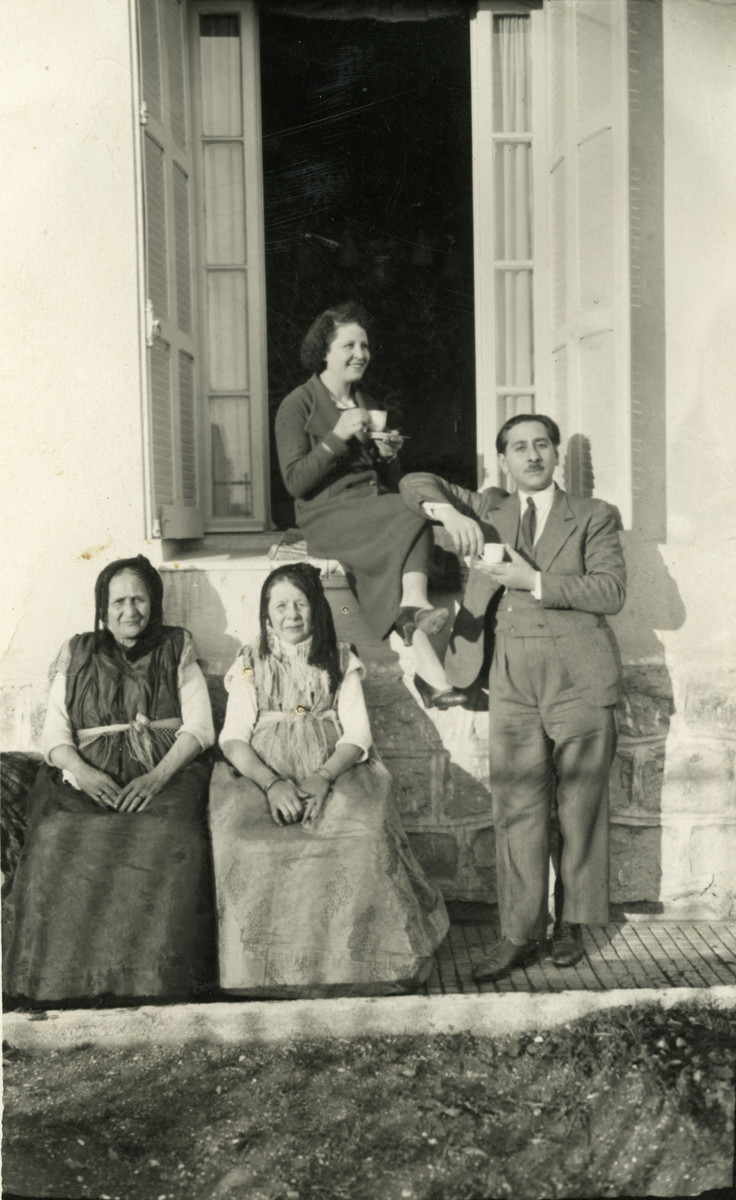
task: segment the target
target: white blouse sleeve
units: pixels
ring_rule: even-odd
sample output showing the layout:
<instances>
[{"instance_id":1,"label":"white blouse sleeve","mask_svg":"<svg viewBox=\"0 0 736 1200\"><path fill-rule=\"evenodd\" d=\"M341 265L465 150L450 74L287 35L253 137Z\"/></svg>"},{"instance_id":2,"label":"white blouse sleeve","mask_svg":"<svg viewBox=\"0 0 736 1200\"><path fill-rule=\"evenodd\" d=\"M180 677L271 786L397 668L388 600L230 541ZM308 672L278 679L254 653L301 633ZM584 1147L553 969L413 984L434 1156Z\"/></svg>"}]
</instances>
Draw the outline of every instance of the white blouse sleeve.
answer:
<instances>
[{"instance_id":1,"label":"white blouse sleeve","mask_svg":"<svg viewBox=\"0 0 736 1200\"><path fill-rule=\"evenodd\" d=\"M219 743L221 747L228 741L242 741L249 745L258 715L257 695L252 670L245 663L243 657L239 656L228 671L224 680L225 687L228 693L225 721L219 737Z\"/></svg>"},{"instance_id":2,"label":"white blouse sleeve","mask_svg":"<svg viewBox=\"0 0 736 1200\"><path fill-rule=\"evenodd\" d=\"M337 716L343 731L342 735L338 740L337 745L345 743L360 747L363 752L359 761L366 761L372 742L371 730L361 682L365 670L359 659L351 652L345 675L340 686L337 697Z\"/></svg>"},{"instance_id":3,"label":"white blouse sleeve","mask_svg":"<svg viewBox=\"0 0 736 1200\"><path fill-rule=\"evenodd\" d=\"M76 748L73 731L66 704L66 684L67 672L70 660L70 649L68 641L62 648L52 668L53 676L40 743L42 753L46 763L52 765L50 755L54 748L63 745L69 745Z\"/></svg>"}]
</instances>

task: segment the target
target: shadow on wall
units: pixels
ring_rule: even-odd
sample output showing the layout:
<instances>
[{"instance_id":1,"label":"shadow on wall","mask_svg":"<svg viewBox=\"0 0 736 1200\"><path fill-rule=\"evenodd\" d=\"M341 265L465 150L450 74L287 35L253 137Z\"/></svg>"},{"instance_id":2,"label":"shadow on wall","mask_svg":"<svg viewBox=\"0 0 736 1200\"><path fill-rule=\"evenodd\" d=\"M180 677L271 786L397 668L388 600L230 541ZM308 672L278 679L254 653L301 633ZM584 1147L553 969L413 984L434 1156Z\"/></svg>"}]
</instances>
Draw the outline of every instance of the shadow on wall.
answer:
<instances>
[{"instance_id":1,"label":"shadow on wall","mask_svg":"<svg viewBox=\"0 0 736 1200\"><path fill-rule=\"evenodd\" d=\"M619 914L629 911L662 911L662 796L667 738L674 709L673 683L665 659L665 648L657 632L680 629L687 613L676 584L668 570L656 543L622 531L621 536L627 562L627 601L621 613L610 621L623 656L623 696L617 712L619 743L611 774L611 896ZM573 494L589 497L594 496L595 474L590 439L577 433L568 440L563 459L565 487Z\"/></svg>"},{"instance_id":2,"label":"shadow on wall","mask_svg":"<svg viewBox=\"0 0 736 1200\"><path fill-rule=\"evenodd\" d=\"M205 571L191 572L164 572L164 609L167 623L180 625L189 630L193 637L201 666L206 678L210 695L216 732L218 736L224 722L226 695L224 684L224 674L235 659L242 643L227 631L229 622L224 604L217 590Z\"/></svg>"},{"instance_id":3,"label":"shadow on wall","mask_svg":"<svg viewBox=\"0 0 736 1200\"><path fill-rule=\"evenodd\" d=\"M623 657L623 697L618 709L619 744L611 775L611 838L612 902L630 911L661 911L663 870L669 874L673 866L662 861L662 800L668 734L675 709L672 681L659 631L676 630L684 624L686 612L678 590L655 543L637 541L633 534L622 534L628 574L627 602L621 614L611 621Z\"/></svg>"}]
</instances>

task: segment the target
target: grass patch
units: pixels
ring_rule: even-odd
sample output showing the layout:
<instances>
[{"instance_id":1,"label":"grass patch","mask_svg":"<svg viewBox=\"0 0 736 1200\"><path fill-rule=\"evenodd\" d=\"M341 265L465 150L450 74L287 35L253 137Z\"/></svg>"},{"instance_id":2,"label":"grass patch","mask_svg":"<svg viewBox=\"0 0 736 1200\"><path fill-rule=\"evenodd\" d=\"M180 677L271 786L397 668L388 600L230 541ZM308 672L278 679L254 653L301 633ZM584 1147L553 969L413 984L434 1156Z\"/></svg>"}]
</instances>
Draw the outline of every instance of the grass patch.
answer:
<instances>
[{"instance_id":1,"label":"grass patch","mask_svg":"<svg viewBox=\"0 0 736 1200\"><path fill-rule=\"evenodd\" d=\"M19 1195L131 1200L466 1200L637 1195L692 1195L732 1184L736 1014L696 1002L666 1010L654 1005L612 1010L553 1029L497 1039L469 1035L365 1038L254 1045L198 1044L124 1051L91 1047L41 1054L6 1050L3 1172L5 1187Z\"/></svg>"}]
</instances>

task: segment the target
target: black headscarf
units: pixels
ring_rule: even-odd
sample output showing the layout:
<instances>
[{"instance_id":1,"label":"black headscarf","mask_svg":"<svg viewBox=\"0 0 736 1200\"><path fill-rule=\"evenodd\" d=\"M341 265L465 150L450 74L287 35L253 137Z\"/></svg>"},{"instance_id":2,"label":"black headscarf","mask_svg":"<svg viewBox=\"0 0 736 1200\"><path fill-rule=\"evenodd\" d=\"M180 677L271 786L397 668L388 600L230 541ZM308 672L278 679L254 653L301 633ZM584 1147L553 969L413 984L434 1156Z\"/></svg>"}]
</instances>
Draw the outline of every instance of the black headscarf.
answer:
<instances>
[{"instance_id":1,"label":"black headscarf","mask_svg":"<svg viewBox=\"0 0 736 1200\"><path fill-rule=\"evenodd\" d=\"M260 628L261 632L259 654L262 659L270 653L268 638L268 605L273 585L282 580L288 580L303 593L310 604L312 625L312 640L307 663L327 671L331 688L336 691L341 681L338 646L332 613L321 582L319 569L307 563L289 563L275 569L264 582L260 599Z\"/></svg>"},{"instance_id":2,"label":"black headscarf","mask_svg":"<svg viewBox=\"0 0 736 1200\"><path fill-rule=\"evenodd\" d=\"M112 562L101 571L95 583L95 616L94 629L97 648L113 649L117 646L131 662L149 653L160 644L164 637L163 614L163 582L159 573L145 556L139 555L133 558L123 559ZM122 571L131 571L140 577L148 592L151 608L149 621L144 631L131 647L120 646L107 628L107 615L109 604L109 589L111 580Z\"/></svg>"}]
</instances>

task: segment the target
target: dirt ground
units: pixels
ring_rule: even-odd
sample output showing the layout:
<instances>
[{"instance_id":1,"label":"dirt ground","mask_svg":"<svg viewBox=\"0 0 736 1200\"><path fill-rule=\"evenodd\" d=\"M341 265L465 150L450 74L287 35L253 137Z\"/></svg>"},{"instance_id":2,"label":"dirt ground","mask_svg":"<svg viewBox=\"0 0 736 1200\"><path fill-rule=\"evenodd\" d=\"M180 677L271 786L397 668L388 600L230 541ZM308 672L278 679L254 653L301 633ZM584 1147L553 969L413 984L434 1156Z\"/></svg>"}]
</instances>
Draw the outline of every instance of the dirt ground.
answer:
<instances>
[{"instance_id":1,"label":"dirt ground","mask_svg":"<svg viewBox=\"0 0 736 1200\"><path fill-rule=\"evenodd\" d=\"M686 1196L734 1184L734 1061L736 1057L736 1013L692 1003L664 1011L658 1005L614 1010L555 1029L496 1039L470 1036L391 1037L252 1045L193 1044L122 1051L91 1047L33 1054L5 1046L3 1181L5 1196L147 1200L479 1200L493 1197L530 1200L543 1197Z\"/></svg>"}]
</instances>

